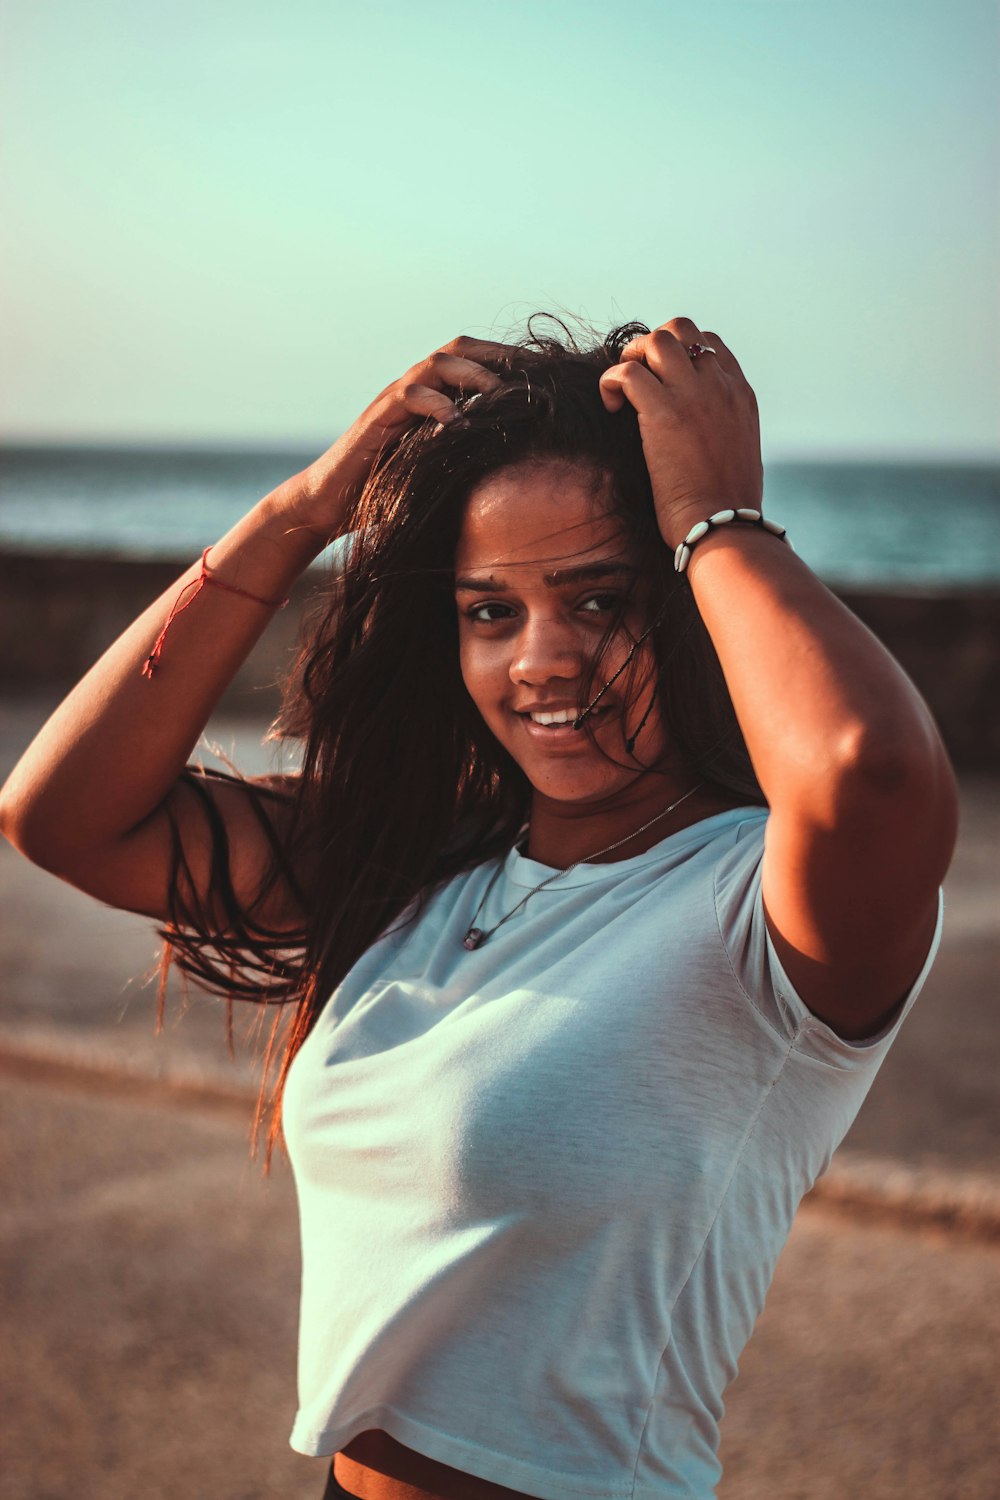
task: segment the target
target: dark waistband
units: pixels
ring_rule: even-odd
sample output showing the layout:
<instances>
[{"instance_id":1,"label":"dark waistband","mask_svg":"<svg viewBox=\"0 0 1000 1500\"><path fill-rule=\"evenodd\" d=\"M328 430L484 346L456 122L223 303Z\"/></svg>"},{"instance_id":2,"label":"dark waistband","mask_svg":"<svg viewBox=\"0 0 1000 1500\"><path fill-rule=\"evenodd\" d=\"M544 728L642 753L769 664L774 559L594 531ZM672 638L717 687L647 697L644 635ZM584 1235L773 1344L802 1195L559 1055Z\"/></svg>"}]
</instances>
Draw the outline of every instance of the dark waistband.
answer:
<instances>
[{"instance_id":1,"label":"dark waistband","mask_svg":"<svg viewBox=\"0 0 1000 1500\"><path fill-rule=\"evenodd\" d=\"M322 1500L341 1500L341 1497L348 1497L348 1500L359 1500L353 1494L342 1487L336 1478L331 1460L326 1489L323 1494Z\"/></svg>"}]
</instances>

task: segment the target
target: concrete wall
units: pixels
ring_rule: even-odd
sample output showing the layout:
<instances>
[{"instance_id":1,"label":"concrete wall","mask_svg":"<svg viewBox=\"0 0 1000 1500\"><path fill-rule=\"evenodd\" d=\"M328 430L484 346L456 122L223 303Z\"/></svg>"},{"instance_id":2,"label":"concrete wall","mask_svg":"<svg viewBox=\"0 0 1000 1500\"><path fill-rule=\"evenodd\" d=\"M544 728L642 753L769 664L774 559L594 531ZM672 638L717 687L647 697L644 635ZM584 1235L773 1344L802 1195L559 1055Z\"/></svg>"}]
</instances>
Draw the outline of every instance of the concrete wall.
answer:
<instances>
[{"instance_id":1,"label":"concrete wall","mask_svg":"<svg viewBox=\"0 0 1000 1500\"><path fill-rule=\"evenodd\" d=\"M80 555L41 555L0 552L0 690L8 692L44 686L69 689L127 625L178 578L188 562L140 561ZM902 591L839 588L835 591L883 642L910 675L933 710L955 762L962 767L1000 770L1000 589L950 591L925 588ZM289 608L275 614L260 641L223 699L225 709L270 716L278 709L278 683L293 659L302 607L321 585L322 573L312 570L296 585Z\"/></svg>"},{"instance_id":2,"label":"concrete wall","mask_svg":"<svg viewBox=\"0 0 1000 1500\"><path fill-rule=\"evenodd\" d=\"M931 708L956 766L1000 772L1000 589L879 591L837 587L836 594L880 639L912 679Z\"/></svg>"},{"instance_id":3,"label":"concrete wall","mask_svg":"<svg viewBox=\"0 0 1000 1500\"><path fill-rule=\"evenodd\" d=\"M128 625L179 578L191 561L144 561L87 555L18 554L0 551L0 690L13 691L47 686L69 689ZM322 582L322 573L312 570L296 584L288 608L274 613L264 633L221 701L227 711L272 715L281 700L276 684L293 660L303 605ZM164 649L164 671L169 664L169 634Z\"/></svg>"}]
</instances>

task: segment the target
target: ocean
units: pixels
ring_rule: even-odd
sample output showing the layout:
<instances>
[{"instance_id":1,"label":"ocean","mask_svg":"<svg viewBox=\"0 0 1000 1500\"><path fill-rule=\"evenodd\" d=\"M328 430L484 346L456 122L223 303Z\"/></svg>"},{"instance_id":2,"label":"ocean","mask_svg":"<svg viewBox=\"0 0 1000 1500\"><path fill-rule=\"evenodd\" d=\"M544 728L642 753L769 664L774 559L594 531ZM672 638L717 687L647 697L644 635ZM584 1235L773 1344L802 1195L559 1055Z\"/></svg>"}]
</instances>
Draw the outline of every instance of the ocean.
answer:
<instances>
[{"instance_id":1,"label":"ocean","mask_svg":"<svg viewBox=\"0 0 1000 1500\"><path fill-rule=\"evenodd\" d=\"M316 457L316 452L258 451L216 448L21 446L0 446L0 548L17 551L101 553L128 557L193 559L265 494ZM828 583L969 588L1000 584L1000 463L797 461L772 463L765 468L765 512L785 526L796 551Z\"/></svg>"}]
</instances>

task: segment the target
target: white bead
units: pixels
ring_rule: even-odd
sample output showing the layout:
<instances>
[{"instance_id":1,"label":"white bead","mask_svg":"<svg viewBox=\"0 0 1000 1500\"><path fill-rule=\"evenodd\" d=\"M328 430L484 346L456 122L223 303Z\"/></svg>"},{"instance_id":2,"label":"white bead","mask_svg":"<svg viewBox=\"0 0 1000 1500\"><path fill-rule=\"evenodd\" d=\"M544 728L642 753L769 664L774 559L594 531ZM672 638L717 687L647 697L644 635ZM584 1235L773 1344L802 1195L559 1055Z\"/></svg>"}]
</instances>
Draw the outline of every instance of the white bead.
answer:
<instances>
[{"instance_id":1,"label":"white bead","mask_svg":"<svg viewBox=\"0 0 1000 1500\"><path fill-rule=\"evenodd\" d=\"M701 521L693 526L683 541L687 543L693 543L709 532L710 526L708 521Z\"/></svg>"},{"instance_id":2,"label":"white bead","mask_svg":"<svg viewBox=\"0 0 1000 1500\"><path fill-rule=\"evenodd\" d=\"M761 520L761 514L759 510L747 507L743 507L736 510L736 515L740 520L755 522Z\"/></svg>"},{"instance_id":3,"label":"white bead","mask_svg":"<svg viewBox=\"0 0 1000 1500\"><path fill-rule=\"evenodd\" d=\"M777 523L763 516L761 519L764 527L772 533L780 536L784 535L784 528Z\"/></svg>"},{"instance_id":4,"label":"white bead","mask_svg":"<svg viewBox=\"0 0 1000 1500\"><path fill-rule=\"evenodd\" d=\"M675 570L679 573L684 572L687 567L690 555L690 547L683 541L676 550L675 555Z\"/></svg>"},{"instance_id":5,"label":"white bead","mask_svg":"<svg viewBox=\"0 0 1000 1500\"><path fill-rule=\"evenodd\" d=\"M711 523L716 525L731 522L735 519L736 513L735 509L725 509L716 513L710 517Z\"/></svg>"}]
</instances>

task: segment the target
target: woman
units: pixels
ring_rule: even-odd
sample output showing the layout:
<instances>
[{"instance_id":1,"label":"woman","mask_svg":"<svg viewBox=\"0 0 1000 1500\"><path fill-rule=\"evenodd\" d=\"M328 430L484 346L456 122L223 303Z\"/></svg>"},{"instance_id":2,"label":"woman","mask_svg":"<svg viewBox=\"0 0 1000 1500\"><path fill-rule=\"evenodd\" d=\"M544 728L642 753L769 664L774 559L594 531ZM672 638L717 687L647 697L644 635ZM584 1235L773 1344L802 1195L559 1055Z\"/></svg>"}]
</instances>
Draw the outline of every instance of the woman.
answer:
<instances>
[{"instance_id":1,"label":"woman","mask_svg":"<svg viewBox=\"0 0 1000 1500\"><path fill-rule=\"evenodd\" d=\"M940 889L957 834L955 778L927 707L894 660L760 516L762 481L756 399L720 337L678 317L652 332L633 324L588 349L531 336L519 347L456 339L387 388L325 456L264 499L125 632L59 707L15 768L0 802L4 832L29 857L102 900L166 922L167 958L229 996L295 1003L277 1088L300 1201L303 1273L295 1449L334 1457L326 1493L378 1500L710 1496L715 1489L722 1395L757 1316L796 1208L846 1132L928 971L941 934ZM301 776L247 780L184 766L215 704L288 587L332 537L351 536L277 729L306 742Z\"/></svg>"}]
</instances>

